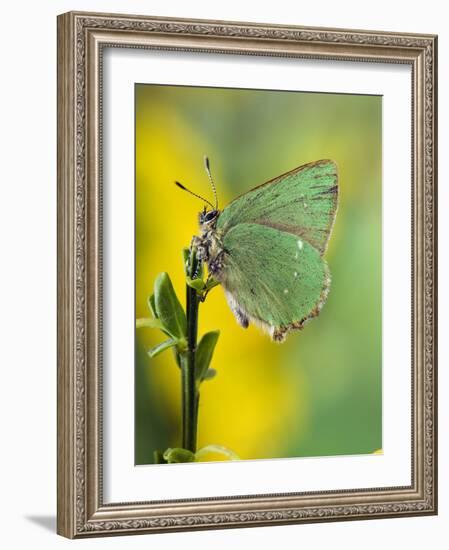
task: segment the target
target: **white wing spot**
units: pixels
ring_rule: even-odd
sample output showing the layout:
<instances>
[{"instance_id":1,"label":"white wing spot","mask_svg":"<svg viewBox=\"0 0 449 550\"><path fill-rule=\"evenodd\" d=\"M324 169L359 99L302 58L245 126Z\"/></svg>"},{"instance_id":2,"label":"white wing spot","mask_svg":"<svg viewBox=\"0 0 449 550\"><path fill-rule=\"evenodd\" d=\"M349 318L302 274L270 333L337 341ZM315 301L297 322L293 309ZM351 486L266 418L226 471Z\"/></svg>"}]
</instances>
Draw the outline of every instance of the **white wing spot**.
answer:
<instances>
[{"instance_id":1,"label":"white wing spot","mask_svg":"<svg viewBox=\"0 0 449 550\"><path fill-rule=\"evenodd\" d=\"M298 277L298 273L296 270L294 273L294 277L297 278Z\"/></svg>"},{"instance_id":2,"label":"white wing spot","mask_svg":"<svg viewBox=\"0 0 449 550\"><path fill-rule=\"evenodd\" d=\"M303 205L304 209L307 209L308 206L307 203L304 203Z\"/></svg>"},{"instance_id":3,"label":"white wing spot","mask_svg":"<svg viewBox=\"0 0 449 550\"><path fill-rule=\"evenodd\" d=\"M298 240L297 243L298 249L301 250L303 249L303 242L300 240ZM297 257L297 256L298 255L294 256Z\"/></svg>"},{"instance_id":4,"label":"white wing spot","mask_svg":"<svg viewBox=\"0 0 449 550\"><path fill-rule=\"evenodd\" d=\"M288 292L288 289L284 289L283 293L284 291L284 294L288 294L289 290Z\"/></svg>"}]
</instances>

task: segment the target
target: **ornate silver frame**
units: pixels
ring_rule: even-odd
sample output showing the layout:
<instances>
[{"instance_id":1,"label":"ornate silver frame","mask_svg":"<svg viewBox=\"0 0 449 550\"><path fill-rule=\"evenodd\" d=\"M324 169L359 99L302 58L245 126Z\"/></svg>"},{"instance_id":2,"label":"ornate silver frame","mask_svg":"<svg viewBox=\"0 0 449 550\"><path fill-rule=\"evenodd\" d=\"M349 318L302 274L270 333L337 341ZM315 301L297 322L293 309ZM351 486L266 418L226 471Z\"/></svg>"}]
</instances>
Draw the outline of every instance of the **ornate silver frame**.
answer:
<instances>
[{"instance_id":1,"label":"ornate silver frame","mask_svg":"<svg viewBox=\"0 0 449 550\"><path fill-rule=\"evenodd\" d=\"M58 512L57 529L59 534L72 538L106 535L249 526L437 514L437 405L436 401L437 337L437 200L436 175L437 37L429 35L296 27L245 23L70 12L58 17ZM216 498L161 502L104 504L102 496L101 385L102 378L101 325L101 143L100 134L102 49L106 46L280 56L409 64L412 69L413 176L412 181L412 278L413 284L412 333L412 485L404 487L333 491L313 493Z\"/></svg>"}]
</instances>

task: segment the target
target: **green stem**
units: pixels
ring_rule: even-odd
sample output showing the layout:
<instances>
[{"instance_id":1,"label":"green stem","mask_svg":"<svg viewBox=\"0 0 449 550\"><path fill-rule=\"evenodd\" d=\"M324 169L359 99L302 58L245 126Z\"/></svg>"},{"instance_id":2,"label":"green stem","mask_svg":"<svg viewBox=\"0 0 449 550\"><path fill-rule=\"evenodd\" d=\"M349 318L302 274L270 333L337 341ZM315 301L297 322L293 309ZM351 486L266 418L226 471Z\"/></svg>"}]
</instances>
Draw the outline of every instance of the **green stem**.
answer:
<instances>
[{"instance_id":1,"label":"green stem","mask_svg":"<svg viewBox=\"0 0 449 550\"><path fill-rule=\"evenodd\" d=\"M181 364L182 374L182 409L183 417L182 421L183 443L182 447L196 453L196 448L198 416L199 393L196 386L195 375L195 356L197 343L198 323L199 298L196 290L186 284L186 304L187 326L187 350L183 357ZM195 250L191 247L188 277L193 278L197 272L201 262L196 257Z\"/></svg>"}]
</instances>

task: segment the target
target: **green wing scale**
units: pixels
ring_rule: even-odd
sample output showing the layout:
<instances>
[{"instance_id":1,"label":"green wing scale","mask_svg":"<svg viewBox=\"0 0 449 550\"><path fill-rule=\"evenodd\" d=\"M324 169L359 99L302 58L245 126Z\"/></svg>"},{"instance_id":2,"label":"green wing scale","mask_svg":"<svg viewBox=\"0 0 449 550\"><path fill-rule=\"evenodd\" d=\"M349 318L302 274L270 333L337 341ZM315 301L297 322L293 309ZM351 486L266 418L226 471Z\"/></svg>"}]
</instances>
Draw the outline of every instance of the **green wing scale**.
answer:
<instances>
[{"instance_id":1,"label":"green wing scale","mask_svg":"<svg viewBox=\"0 0 449 550\"><path fill-rule=\"evenodd\" d=\"M330 160L321 160L297 168L259 186L232 201L223 211L220 215L217 222L217 231L225 233L236 224L252 222L278 229L301 237L323 254L329 238L336 212L338 191L336 164Z\"/></svg>"},{"instance_id":2,"label":"green wing scale","mask_svg":"<svg viewBox=\"0 0 449 550\"><path fill-rule=\"evenodd\" d=\"M245 317L266 329L274 340L281 341L291 328L301 328L307 320L318 314L327 296L330 281L328 267L317 250L307 242L292 234L259 224L237 224L225 235L223 243L226 254L225 267L222 272L222 283L231 307L236 314L237 319L245 324Z\"/></svg>"}]
</instances>

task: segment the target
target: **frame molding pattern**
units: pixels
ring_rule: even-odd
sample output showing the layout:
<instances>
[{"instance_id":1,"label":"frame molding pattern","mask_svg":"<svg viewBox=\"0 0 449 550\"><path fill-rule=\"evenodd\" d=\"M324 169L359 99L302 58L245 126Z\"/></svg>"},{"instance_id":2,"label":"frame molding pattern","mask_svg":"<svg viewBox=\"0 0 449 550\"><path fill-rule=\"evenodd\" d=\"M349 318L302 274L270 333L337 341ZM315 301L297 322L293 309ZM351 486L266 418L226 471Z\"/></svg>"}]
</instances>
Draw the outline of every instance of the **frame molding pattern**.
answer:
<instances>
[{"instance_id":1,"label":"frame molding pattern","mask_svg":"<svg viewBox=\"0 0 449 550\"><path fill-rule=\"evenodd\" d=\"M96 535L232 527L432 514L437 513L436 438L436 250L436 37L432 36L219 22L71 12L58 17L58 464L58 533L71 538ZM101 155L101 137L92 136L92 110L101 130L101 53L103 46L149 48L228 54L303 57L365 62L404 63L412 65L413 107L413 234L413 301L412 314L414 322L413 351L412 486L312 493L215 498L153 503L102 504L101 393L101 301L98 297L101 292L101 212L92 212L87 200L94 197L101 208ZM97 100L97 111L90 103ZM151 41L152 36L164 39ZM92 47L94 37L99 43Z\"/></svg>"}]
</instances>

